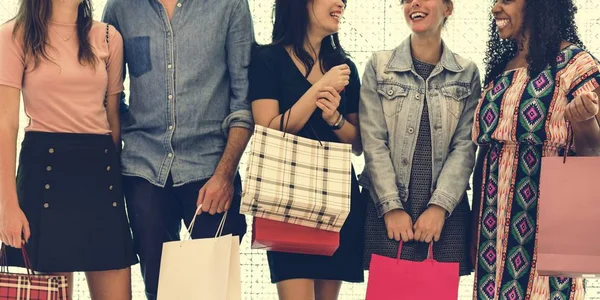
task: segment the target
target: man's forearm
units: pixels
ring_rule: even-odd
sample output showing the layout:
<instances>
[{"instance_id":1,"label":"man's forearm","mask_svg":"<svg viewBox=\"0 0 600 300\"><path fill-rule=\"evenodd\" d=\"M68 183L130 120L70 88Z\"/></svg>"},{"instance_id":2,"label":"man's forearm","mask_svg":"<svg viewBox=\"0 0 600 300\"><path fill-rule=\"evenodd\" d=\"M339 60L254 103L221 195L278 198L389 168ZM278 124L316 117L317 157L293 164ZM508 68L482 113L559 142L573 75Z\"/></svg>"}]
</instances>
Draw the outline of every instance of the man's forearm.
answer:
<instances>
[{"instance_id":1,"label":"man's forearm","mask_svg":"<svg viewBox=\"0 0 600 300\"><path fill-rule=\"evenodd\" d=\"M234 127L230 128L226 147L222 157L216 169L215 174L223 175L232 178L236 175L238 166L252 133L250 130L242 127Z\"/></svg>"}]
</instances>

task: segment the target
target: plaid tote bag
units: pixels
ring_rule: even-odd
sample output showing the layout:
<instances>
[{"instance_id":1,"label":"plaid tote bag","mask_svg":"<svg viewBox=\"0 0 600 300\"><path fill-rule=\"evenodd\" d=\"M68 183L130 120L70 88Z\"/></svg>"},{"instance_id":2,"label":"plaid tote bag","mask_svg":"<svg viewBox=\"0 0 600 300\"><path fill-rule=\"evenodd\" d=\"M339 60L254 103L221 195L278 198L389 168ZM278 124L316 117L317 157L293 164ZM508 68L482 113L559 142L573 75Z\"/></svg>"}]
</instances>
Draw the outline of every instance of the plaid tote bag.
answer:
<instances>
[{"instance_id":1,"label":"plaid tote bag","mask_svg":"<svg viewBox=\"0 0 600 300\"><path fill-rule=\"evenodd\" d=\"M26 274L9 273L6 258L6 249L3 243L0 252L2 264L0 271L0 300L68 300L67 286L67 278L64 276L42 275L38 275L33 272L29 258L25 249L25 244L21 248L24 262L27 270Z\"/></svg>"},{"instance_id":2,"label":"plaid tote bag","mask_svg":"<svg viewBox=\"0 0 600 300\"><path fill-rule=\"evenodd\" d=\"M351 178L351 145L347 144L313 140L257 125L256 124L251 144L240 211L242 214L330 231L339 232L349 214L350 208Z\"/></svg>"}]
</instances>

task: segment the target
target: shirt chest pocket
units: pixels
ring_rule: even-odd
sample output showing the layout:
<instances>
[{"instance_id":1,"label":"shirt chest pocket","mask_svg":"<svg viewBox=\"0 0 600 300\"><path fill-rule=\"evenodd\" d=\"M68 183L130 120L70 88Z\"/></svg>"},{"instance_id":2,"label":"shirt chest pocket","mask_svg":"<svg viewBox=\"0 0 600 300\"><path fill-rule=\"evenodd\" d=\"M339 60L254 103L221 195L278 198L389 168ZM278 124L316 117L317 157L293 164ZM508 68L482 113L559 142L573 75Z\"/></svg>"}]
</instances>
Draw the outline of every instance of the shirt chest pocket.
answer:
<instances>
[{"instance_id":1,"label":"shirt chest pocket","mask_svg":"<svg viewBox=\"0 0 600 300\"><path fill-rule=\"evenodd\" d=\"M449 85L441 88L441 93L443 97L447 109L449 114L455 119L459 119L465 106L466 101L472 92L469 87L461 85Z\"/></svg>"},{"instance_id":2,"label":"shirt chest pocket","mask_svg":"<svg viewBox=\"0 0 600 300\"><path fill-rule=\"evenodd\" d=\"M391 84L382 84L378 86L377 91L380 97L382 103L383 111L386 117L390 117L395 115L402 110L403 105L407 101L408 97L407 98L409 90L405 87Z\"/></svg>"},{"instance_id":3,"label":"shirt chest pocket","mask_svg":"<svg viewBox=\"0 0 600 300\"><path fill-rule=\"evenodd\" d=\"M127 63L127 67L130 75L135 78L138 78L152 70L152 66L150 52L150 37L146 36L140 37L135 37L125 40L125 59Z\"/></svg>"}]
</instances>

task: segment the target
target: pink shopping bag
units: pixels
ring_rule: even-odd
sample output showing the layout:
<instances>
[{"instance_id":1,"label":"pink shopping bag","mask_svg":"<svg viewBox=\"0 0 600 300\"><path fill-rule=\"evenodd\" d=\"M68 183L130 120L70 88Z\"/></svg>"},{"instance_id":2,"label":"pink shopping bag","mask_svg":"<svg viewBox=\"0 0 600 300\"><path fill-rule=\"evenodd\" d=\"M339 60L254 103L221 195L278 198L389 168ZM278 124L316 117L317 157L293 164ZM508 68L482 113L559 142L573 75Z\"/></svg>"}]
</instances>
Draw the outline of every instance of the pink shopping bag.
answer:
<instances>
[{"instance_id":1,"label":"pink shopping bag","mask_svg":"<svg viewBox=\"0 0 600 300\"><path fill-rule=\"evenodd\" d=\"M543 157L542 162L540 184L539 216L538 227L537 270L540 275L547 276L583 278L600 278L600 236L598 232L600 228L600 197L597 189L598 183L598 172L600 168L600 157Z\"/></svg>"},{"instance_id":2,"label":"pink shopping bag","mask_svg":"<svg viewBox=\"0 0 600 300\"><path fill-rule=\"evenodd\" d=\"M433 259L433 253L432 244L430 245L428 258L422 262L417 262L401 260L400 256L403 245L401 241L397 258L392 258L376 255L372 255L367 291L366 300L454 300L458 299L459 279L459 263L441 263Z\"/></svg>"}]
</instances>

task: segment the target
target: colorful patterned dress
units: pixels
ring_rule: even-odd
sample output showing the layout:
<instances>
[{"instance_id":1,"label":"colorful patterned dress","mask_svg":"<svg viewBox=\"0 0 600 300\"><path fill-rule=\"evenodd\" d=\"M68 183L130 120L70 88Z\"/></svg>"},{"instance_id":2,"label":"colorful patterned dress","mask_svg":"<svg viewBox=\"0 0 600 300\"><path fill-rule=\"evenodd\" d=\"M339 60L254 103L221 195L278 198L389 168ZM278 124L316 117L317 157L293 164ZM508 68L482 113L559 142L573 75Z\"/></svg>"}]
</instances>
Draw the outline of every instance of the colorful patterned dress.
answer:
<instances>
[{"instance_id":1,"label":"colorful patterned dress","mask_svg":"<svg viewBox=\"0 0 600 300\"><path fill-rule=\"evenodd\" d=\"M479 249L477 258L474 299L483 300L509 299L514 300L539 300L584 299L584 281L580 279L542 277L537 275L536 262L538 201L544 197L539 198L539 181L542 156L557 156L566 145L567 127L564 114L567 103L581 93L594 90L600 86L600 63L592 55L573 45L563 49L557 59L558 67L553 70L549 67L534 79L529 78L526 68L511 70L500 75L484 89L476 114L473 131L473 139L477 144L488 146L483 169L481 204L479 223Z\"/></svg>"}]
</instances>

